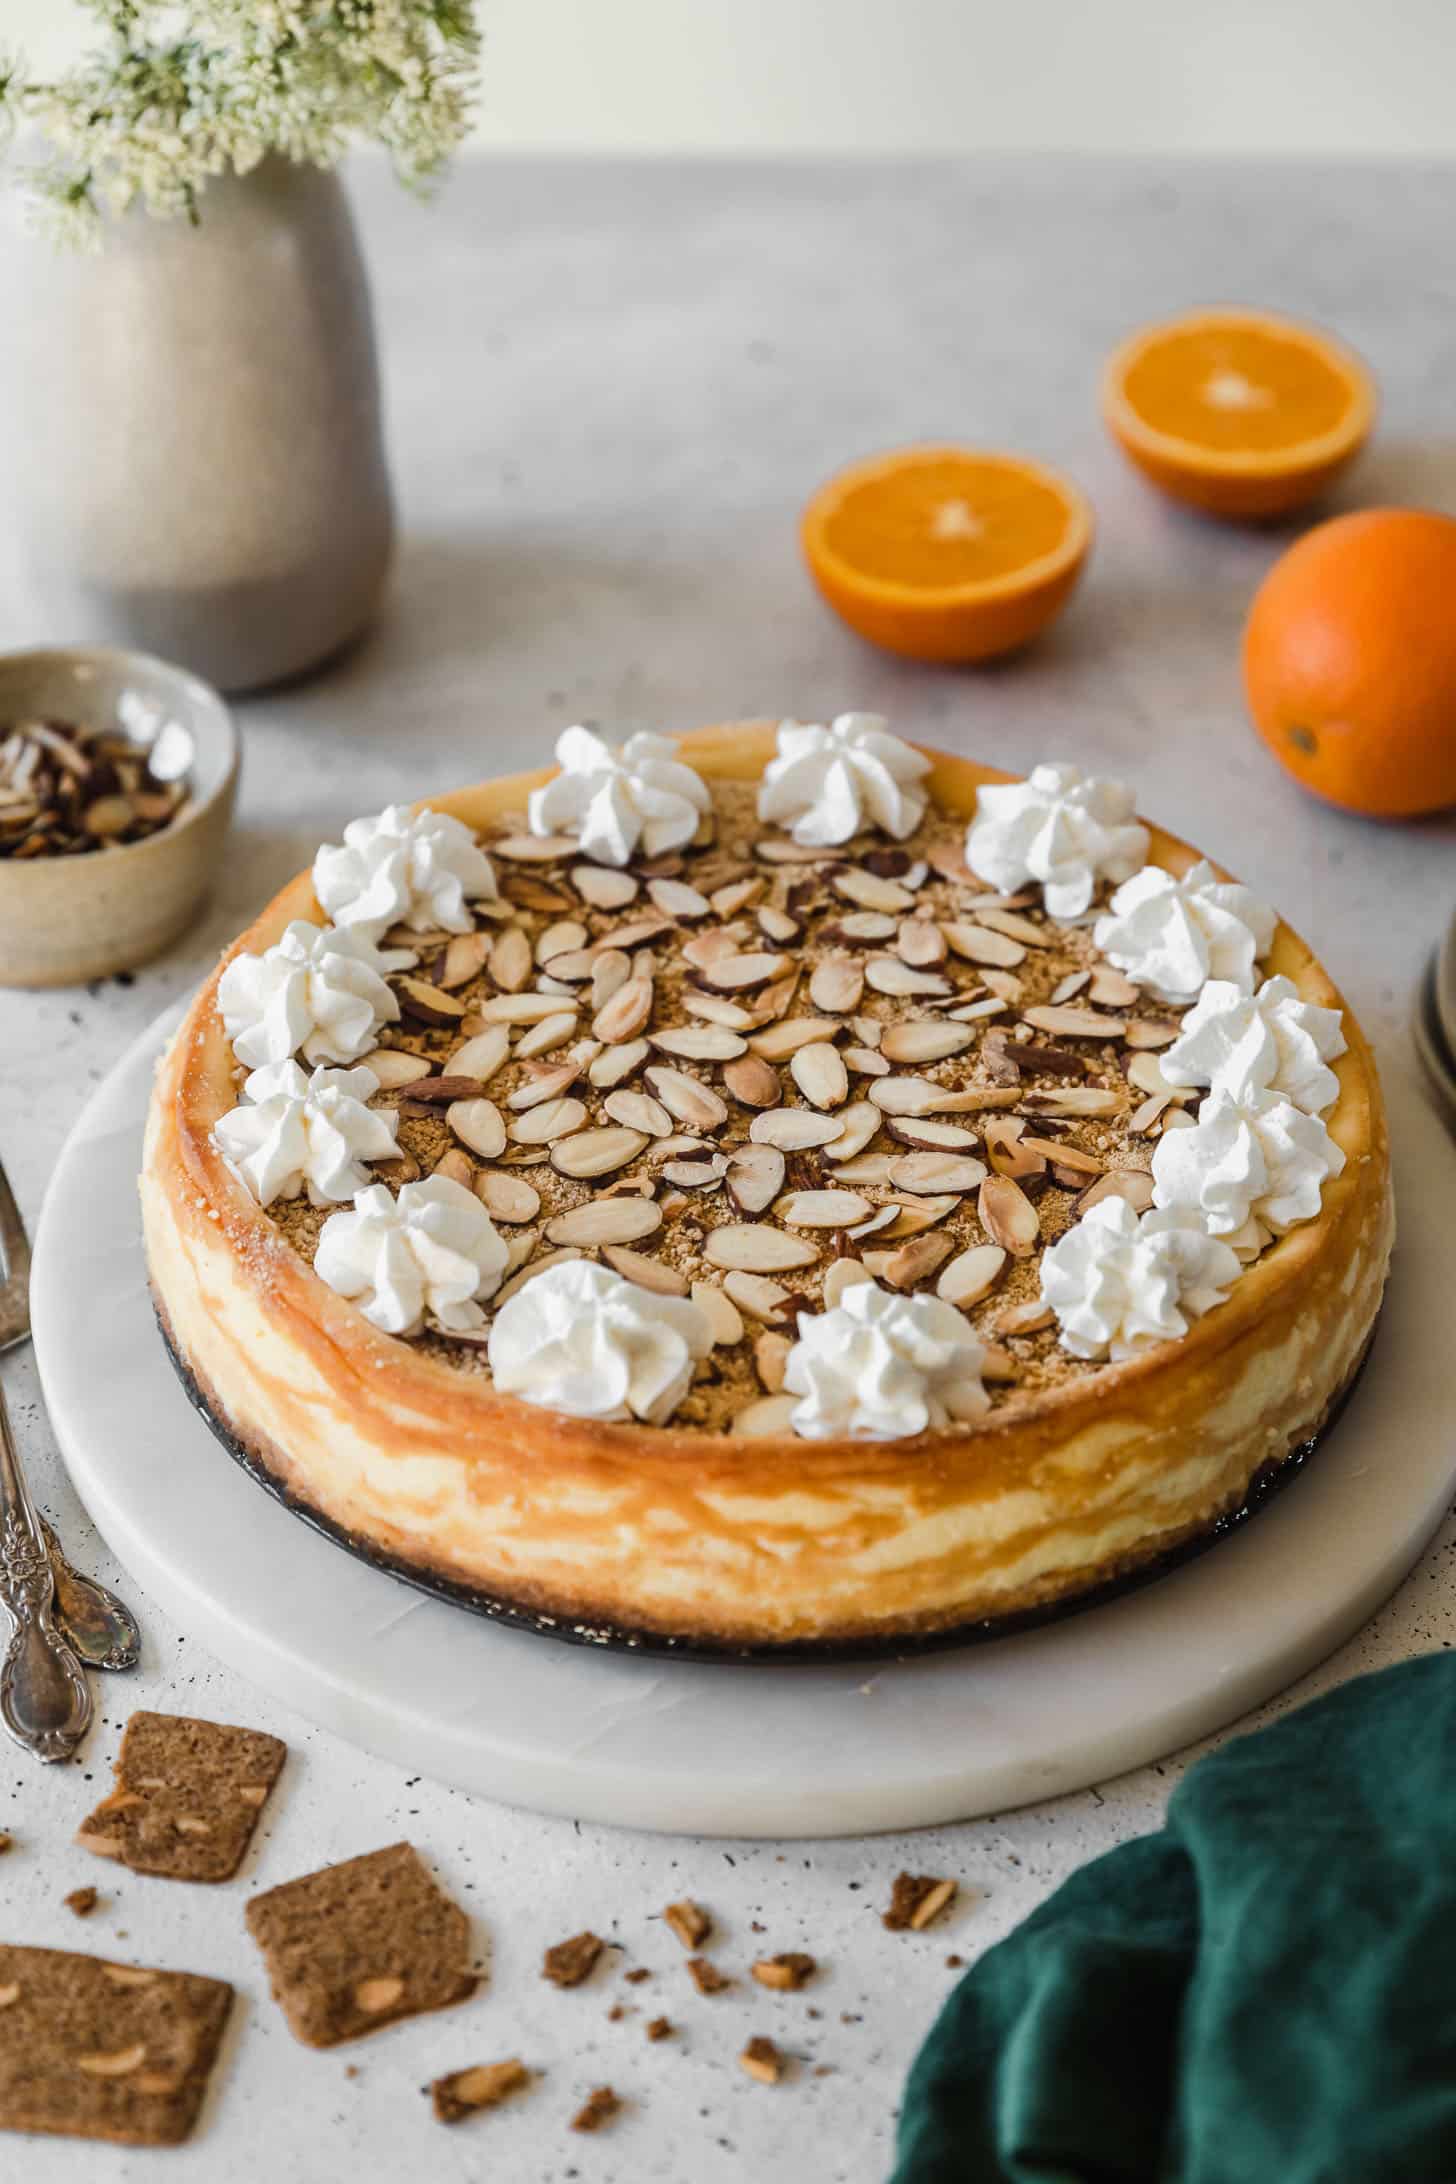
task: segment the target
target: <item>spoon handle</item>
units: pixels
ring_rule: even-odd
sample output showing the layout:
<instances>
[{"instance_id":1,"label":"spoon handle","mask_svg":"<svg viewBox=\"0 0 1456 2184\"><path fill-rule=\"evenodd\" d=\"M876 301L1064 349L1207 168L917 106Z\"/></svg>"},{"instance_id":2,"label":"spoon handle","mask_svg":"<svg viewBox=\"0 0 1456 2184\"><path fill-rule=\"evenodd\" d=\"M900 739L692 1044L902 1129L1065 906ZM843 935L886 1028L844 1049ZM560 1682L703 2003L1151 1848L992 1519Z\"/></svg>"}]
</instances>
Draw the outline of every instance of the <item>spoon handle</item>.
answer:
<instances>
[{"instance_id":1,"label":"spoon handle","mask_svg":"<svg viewBox=\"0 0 1456 2184\"><path fill-rule=\"evenodd\" d=\"M54 1625L53 1612L55 1581L41 1526L21 1470L3 1394L0 1387L0 1599L15 1627L0 1668L0 1720L15 1741L46 1763L70 1758L90 1724L92 1709L90 1689L78 1659Z\"/></svg>"}]
</instances>

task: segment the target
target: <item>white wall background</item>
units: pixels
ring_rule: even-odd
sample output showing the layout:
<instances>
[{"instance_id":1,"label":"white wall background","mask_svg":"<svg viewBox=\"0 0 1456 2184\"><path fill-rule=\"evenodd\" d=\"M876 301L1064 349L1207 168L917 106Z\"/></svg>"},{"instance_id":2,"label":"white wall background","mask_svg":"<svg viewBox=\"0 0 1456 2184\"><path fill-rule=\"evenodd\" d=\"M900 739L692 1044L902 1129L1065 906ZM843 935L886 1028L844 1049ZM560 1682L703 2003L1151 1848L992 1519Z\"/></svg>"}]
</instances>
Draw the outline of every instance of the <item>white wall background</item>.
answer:
<instances>
[{"instance_id":1,"label":"white wall background","mask_svg":"<svg viewBox=\"0 0 1456 2184\"><path fill-rule=\"evenodd\" d=\"M978 0L480 0L489 44L479 138L485 146L598 150L1072 150L1441 155L1456 152L1456 0ZM62 54L84 19L71 0L0 0L0 36L45 58Z\"/></svg>"}]
</instances>

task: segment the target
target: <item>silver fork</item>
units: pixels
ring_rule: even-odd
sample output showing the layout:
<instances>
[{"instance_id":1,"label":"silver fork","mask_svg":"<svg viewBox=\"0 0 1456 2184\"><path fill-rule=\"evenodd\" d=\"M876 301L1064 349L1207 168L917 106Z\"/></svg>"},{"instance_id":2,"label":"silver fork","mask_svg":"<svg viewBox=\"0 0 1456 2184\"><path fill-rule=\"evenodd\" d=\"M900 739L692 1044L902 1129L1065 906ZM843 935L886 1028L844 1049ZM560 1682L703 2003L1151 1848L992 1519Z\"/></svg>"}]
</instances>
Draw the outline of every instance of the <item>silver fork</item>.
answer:
<instances>
[{"instance_id":1,"label":"silver fork","mask_svg":"<svg viewBox=\"0 0 1456 2184\"><path fill-rule=\"evenodd\" d=\"M134 1618L112 1592L73 1571L29 1495L0 1385L0 1600L15 1625L0 1671L0 1719L13 1738L46 1762L68 1758L84 1735L92 1716L91 1694L78 1652L97 1666L123 1668L136 1665L140 1639ZM0 1353L29 1338L30 1248L4 1169L0 1165Z\"/></svg>"}]
</instances>

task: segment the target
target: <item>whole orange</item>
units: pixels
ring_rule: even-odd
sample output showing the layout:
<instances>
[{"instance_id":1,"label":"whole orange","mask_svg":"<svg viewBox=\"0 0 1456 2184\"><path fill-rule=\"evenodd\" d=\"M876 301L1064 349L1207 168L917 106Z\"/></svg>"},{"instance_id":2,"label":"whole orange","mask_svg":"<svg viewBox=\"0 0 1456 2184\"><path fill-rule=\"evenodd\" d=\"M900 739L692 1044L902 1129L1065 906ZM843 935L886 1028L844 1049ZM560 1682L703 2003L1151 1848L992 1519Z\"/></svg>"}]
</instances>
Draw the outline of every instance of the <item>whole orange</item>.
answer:
<instances>
[{"instance_id":1,"label":"whole orange","mask_svg":"<svg viewBox=\"0 0 1456 2184\"><path fill-rule=\"evenodd\" d=\"M1431 812L1456 803L1456 521L1434 512L1376 508L1337 518L1308 531L1272 568L1254 598L1244 632L1243 665L1248 702L1258 730L1279 761L1303 786L1336 805L1370 816L1392 818Z\"/></svg>"}]
</instances>

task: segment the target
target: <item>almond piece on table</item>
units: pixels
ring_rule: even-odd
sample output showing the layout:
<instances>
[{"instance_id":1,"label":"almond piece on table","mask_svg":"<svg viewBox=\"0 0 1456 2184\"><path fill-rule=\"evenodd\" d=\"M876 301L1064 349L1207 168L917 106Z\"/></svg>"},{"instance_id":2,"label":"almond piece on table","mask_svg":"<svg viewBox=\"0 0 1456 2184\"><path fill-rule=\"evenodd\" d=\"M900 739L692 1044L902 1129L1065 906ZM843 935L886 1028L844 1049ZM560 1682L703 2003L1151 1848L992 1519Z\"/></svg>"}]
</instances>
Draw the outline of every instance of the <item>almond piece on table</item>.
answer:
<instances>
[{"instance_id":1,"label":"almond piece on table","mask_svg":"<svg viewBox=\"0 0 1456 2184\"><path fill-rule=\"evenodd\" d=\"M610 2086L603 2085L592 2090L572 2120L571 2127L575 2132L595 2133L612 2120L621 2108L621 2100Z\"/></svg>"},{"instance_id":2,"label":"almond piece on table","mask_svg":"<svg viewBox=\"0 0 1456 2184\"><path fill-rule=\"evenodd\" d=\"M786 1952L756 1960L751 1967L752 1976L760 1985L775 1991L798 1991L817 1971L817 1963L812 1955L802 1952Z\"/></svg>"},{"instance_id":3,"label":"almond piece on table","mask_svg":"<svg viewBox=\"0 0 1456 2184\"><path fill-rule=\"evenodd\" d=\"M981 1184L977 1204L978 1215L988 1237L1014 1257L1026 1257L1040 1241L1040 1223L1036 1207L1011 1177L992 1174Z\"/></svg>"},{"instance_id":4,"label":"almond piece on table","mask_svg":"<svg viewBox=\"0 0 1456 2184\"><path fill-rule=\"evenodd\" d=\"M790 1073L804 1098L819 1109L832 1109L842 1104L848 1096L848 1074L839 1051L827 1042L818 1042L799 1047L790 1059Z\"/></svg>"},{"instance_id":5,"label":"almond piece on table","mask_svg":"<svg viewBox=\"0 0 1456 2184\"><path fill-rule=\"evenodd\" d=\"M894 1880L890 1906L882 1915L882 1924L891 1931L923 1930L952 1903L957 1893L958 1883L952 1879L901 1872Z\"/></svg>"},{"instance_id":6,"label":"almond piece on table","mask_svg":"<svg viewBox=\"0 0 1456 2184\"><path fill-rule=\"evenodd\" d=\"M736 1983L731 1976L723 1973L708 1959L701 1956L694 1956L689 1959L686 1967L699 1992L709 1996L730 1990ZM777 1402L784 1402L783 1398L772 1398Z\"/></svg>"},{"instance_id":7,"label":"almond piece on table","mask_svg":"<svg viewBox=\"0 0 1456 2184\"><path fill-rule=\"evenodd\" d=\"M495 2105L528 2083L529 2075L520 2059L512 2058L498 2063L474 2065L438 2078L429 2087L434 2113L440 2122L454 2124Z\"/></svg>"},{"instance_id":8,"label":"almond piece on table","mask_svg":"<svg viewBox=\"0 0 1456 2184\"><path fill-rule=\"evenodd\" d=\"M558 1987L566 1988L579 1985L589 1976L608 1945L590 1929L584 1931L545 1950L542 1963L542 1977Z\"/></svg>"},{"instance_id":9,"label":"almond piece on table","mask_svg":"<svg viewBox=\"0 0 1456 2184\"><path fill-rule=\"evenodd\" d=\"M782 2078L785 2066L784 2057L771 2039L765 2036L754 2036L747 2042L739 2057L740 2063L745 2072L759 2082L775 2086Z\"/></svg>"},{"instance_id":10,"label":"almond piece on table","mask_svg":"<svg viewBox=\"0 0 1456 2184\"><path fill-rule=\"evenodd\" d=\"M688 1951L700 1950L713 1931L713 1919L703 1906L690 1899L682 1899L668 1905L663 1914L664 1921Z\"/></svg>"},{"instance_id":11,"label":"almond piece on table","mask_svg":"<svg viewBox=\"0 0 1456 2184\"><path fill-rule=\"evenodd\" d=\"M998 1244L970 1246L943 1268L936 1283L936 1295L961 1310L978 1302L988 1294L1002 1275L1008 1260L1008 1253Z\"/></svg>"}]
</instances>

